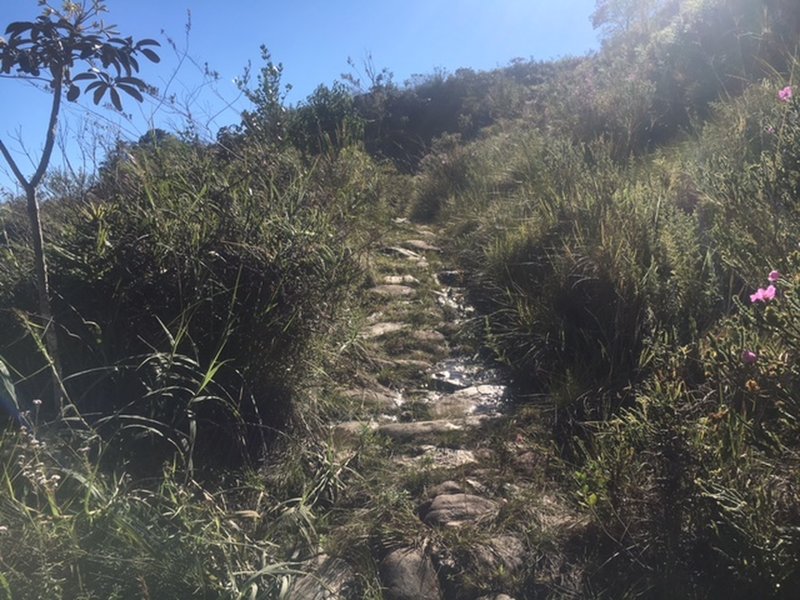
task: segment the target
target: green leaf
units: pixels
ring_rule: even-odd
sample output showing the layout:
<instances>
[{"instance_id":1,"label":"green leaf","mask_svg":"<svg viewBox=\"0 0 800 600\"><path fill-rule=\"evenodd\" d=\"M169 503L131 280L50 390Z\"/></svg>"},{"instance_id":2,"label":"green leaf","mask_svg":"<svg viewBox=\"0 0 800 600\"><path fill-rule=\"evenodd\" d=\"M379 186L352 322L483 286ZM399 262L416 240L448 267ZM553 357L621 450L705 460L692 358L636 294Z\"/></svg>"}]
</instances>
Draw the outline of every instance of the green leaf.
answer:
<instances>
[{"instance_id":1,"label":"green leaf","mask_svg":"<svg viewBox=\"0 0 800 600\"><path fill-rule=\"evenodd\" d=\"M147 48L144 48L140 50L144 56L148 58L151 62L158 63L160 62L160 57L153 51Z\"/></svg>"},{"instance_id":2,"label":"green leaf","mask_svg":"<svg viewBox=\"0 0 800 600\"><path fill-rule=\"evenodd\" d=\"M116 81L117 84L122 84L131 85L136 87L142 89L146 87L146 85L143 80L133 77L125 77L119 78Z\"/></svg>"},{"instance_id":3,"label":"green leaf","mask_svg":"<svg viewBox=\"0 0 800 600\"><path fill-rule=\"evenodd\" d=\"M80 94L80 90L78 86L74 85L70 85L69 89L67 93L66 97L68 101L73 102L77 100Z\"/></svg>"},{"instance_id":4,"label":"green leaf","mask_svg":"<svg viewBox=\"0 0 800 600\"><path fill-rule=\"evenodd\" d=\"M144 98L137 88L130 85L124 84L118 84L118 88L122 90L140 102L143 102Z\"/></svg>"},{"instance_id":5,"label":"green leaf","mask_svg":"<svg viewBox=\"0 0 800 600\"><path fill-rule=\"evenodd\" d=\"M33 28L34 24L30 22L11 22L7 27L5 31L6 34L10 34L16 36L29 29Z\"/></svg>"},{"instance_id":6,"label":"green leaf","mask_svg":"<svg viewBox=\"0 0 800 600\"><path fill-rule=\"evenodd\" d=\"M117 110L121 112L123 110L122 105L121 99L117 90L113 87L109 87L110 95L112 103Z\"/></svg>"},{"instance_id":7,"label":"green leaf","mask_svg":"<svg viewBox=\"0 0 800 600\"><path fill-rule=\"evenodd\" d=\"M97 74L93 72L87 72L79 74L72 78L72 82L73 81L93 80L97 78Z\"/></svg>"},{"instance_id":8,"label":"green leaf","mask_svg":"<svg viewBox=\"0 0 800 600\"><path fill-rule=\"evenodd\" d=\"M95 105L99 104L105 92L110 87L106 84L101 82L95 82L99 84L94 94L93 99Z\"/></svg>"}]
</instances>

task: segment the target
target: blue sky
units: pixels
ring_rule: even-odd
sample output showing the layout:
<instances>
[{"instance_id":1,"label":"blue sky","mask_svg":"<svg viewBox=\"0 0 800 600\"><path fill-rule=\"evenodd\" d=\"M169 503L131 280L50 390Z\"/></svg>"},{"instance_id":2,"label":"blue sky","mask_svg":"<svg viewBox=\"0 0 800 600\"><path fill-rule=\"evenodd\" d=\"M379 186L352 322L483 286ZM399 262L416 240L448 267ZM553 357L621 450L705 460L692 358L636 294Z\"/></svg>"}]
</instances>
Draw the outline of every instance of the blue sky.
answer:
<instances>
[{"instance_id":1,"label":"blue sky","mask_svg":"<svg viewBox=\"0 0 800 600\"><path fill-rule=\"evenodd\" d=\"M143 62L142 78L175 96L179 104L188 107L210 137L222 126L237 122L239 110L245 106L232 82L251 60L255 71L260 67L259 46L264 43L270 50L274 61L284 63L283 81L294 86L288 101L295 103L305 98L320 83L330 84L348 70L348 56L358 64L370 53L376 67L390 69L399 84L414 74L428 74L439 68L452 72L462 66L480 70L506 65L514 57L542 59L584 54L600 45L589 21L595 0L226 0L108 0L107 22L118 24L121 33L136 38L152 37L162 42L160 65ZM171 130L183 126L182 114L150 102L142 106L130 100L125 107L132 119L120 119L112 110L97 109L81 99L80 106L68 105L62 117L63 143L74 166L89 168L102 157L102 139L117 134L136 139L152 124ZM0 95L4 109L0 114L0 137L14 149L26 175L33 170L22 146L35 158L41 147L48 107L46 94L14 80L0 79ZM39 14L36 0L0 0L0 26L16 20L31 20ZM176 74L179 58L166 42L167 35L183 50L186 46L193 61L185 60ZM206 85L201 71L206 63L221 76L215 85ZM0 169L0 188L13 189L12 180L6 168ZM186 37L187 11L191 11L191 30ZM63 164L61 156L54 156L54 166Z\"/></svg>"}]
</instances>

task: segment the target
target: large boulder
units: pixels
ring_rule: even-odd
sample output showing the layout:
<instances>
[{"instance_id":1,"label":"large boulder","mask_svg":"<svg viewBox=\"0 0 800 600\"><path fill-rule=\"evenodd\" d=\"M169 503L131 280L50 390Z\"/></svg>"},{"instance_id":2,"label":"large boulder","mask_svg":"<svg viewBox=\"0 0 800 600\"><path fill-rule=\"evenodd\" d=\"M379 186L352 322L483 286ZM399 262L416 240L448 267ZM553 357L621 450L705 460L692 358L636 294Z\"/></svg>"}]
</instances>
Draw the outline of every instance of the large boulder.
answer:
<instances>
[{"instance_id":1,"label":"large boulder","mask_svg":"<svg viewBox=\"0 0 800 600\"><path fill-rule=\"evenodd\" d=\"M420 549L402 548L394 551L385 557L380 566L380 576L385 589L383 597L387 600L441 600L442 596L437 575L430 558Z\"/></svg>"}]
</instances>

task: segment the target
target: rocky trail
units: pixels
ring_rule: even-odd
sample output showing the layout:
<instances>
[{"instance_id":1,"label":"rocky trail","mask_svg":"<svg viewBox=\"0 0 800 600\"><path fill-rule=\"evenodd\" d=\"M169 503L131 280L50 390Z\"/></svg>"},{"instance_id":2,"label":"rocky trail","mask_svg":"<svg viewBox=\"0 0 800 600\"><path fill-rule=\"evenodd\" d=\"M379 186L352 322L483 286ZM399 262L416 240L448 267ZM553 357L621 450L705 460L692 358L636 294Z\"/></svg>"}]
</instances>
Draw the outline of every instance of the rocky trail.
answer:
<instances>
[{"instance_id":1,"label":"rocky trail","mask_svg":"<svg viewBox=\"0 0 800 600\"><path fill-rule=\"evenodd\" d=\"M341 542L333 553L321 552L289 594L289 598L314 599L384 598L388 600L506 600L533 596L530 591L564 578L564 564L542 554L544 546L564 537L580 523L554 491L548 490L550 450L532 423L537 417L514 408L501 373L470 354L470 345L464 343L464 325L474 312L464 301L462 274L445 264L434 230L398 219L393 234L396 240L383 246L372 258L375 276L366 317L358 335L369 366L358 373L359 385L337 390L354 407L357 417L330 423L330 442L343 469L356 474L361 491L343 497L331 510L351 515L340 520ZM374 571L372 588L364 583L364 562ZM353 569L360 563L360 577Z\"/></svg>"}]
</instances>

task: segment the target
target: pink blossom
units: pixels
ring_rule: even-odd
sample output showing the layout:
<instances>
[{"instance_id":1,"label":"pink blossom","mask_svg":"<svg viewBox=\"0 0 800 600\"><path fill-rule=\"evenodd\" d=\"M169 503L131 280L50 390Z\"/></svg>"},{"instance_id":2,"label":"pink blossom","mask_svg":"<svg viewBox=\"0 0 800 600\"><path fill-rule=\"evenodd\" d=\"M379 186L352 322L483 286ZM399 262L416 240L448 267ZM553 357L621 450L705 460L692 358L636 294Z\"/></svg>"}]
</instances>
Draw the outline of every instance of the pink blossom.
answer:
<instances>
[{"instance_id":1,"label":"pink blossom","mask_svg":"<svg viewBox=\"0 0 800 600\"><path fill-rule=\"evenodd\" d=\"M776 270L772 270L769 274L768 276L768 280L773 283L777 282L781 277L781 273L780 272Z\"/></svg>"},{"instance_id":2,"label":"pink blossom","mask_svg":"<svg viewBox=\"0 0 800 600\"><path fill-rule=\"evenodd\" d=\"M778 92L778 97L781 102L788 102L792 99L793 95L793 90L791 86L787 86Z\"/></svg>"},{"instance_id":3,"label":"pink blossom","mask_svg":"<svg viewBox=\"0 0 800 600\"><path fill-rule=\"evenodd\" d=\"M749 350L746 350L741 353L741 359L743 363L748 365L753 364L757 361L757 354Z\"/></svg>"},{"instance_id":4,"label":"pink blossom","mask_svg":"<svg viewBox=\"0 0 800 600\"><path fill-rule=\"evenodd\" d=\"M774 299L776 294L776 289L773 285L769 285L766 289L760 288L753 294L750 295L751 303L762 302L767 302Z\"/></svg>"}]
</instances>

